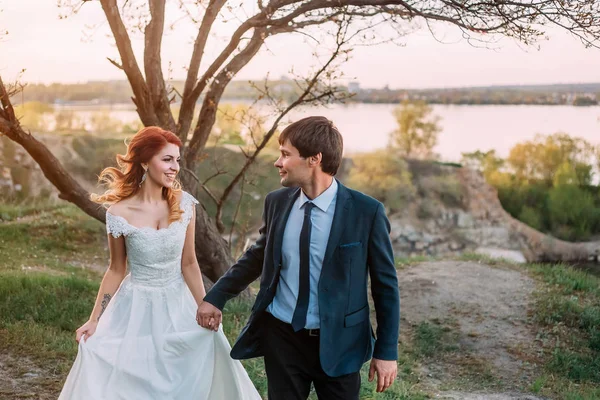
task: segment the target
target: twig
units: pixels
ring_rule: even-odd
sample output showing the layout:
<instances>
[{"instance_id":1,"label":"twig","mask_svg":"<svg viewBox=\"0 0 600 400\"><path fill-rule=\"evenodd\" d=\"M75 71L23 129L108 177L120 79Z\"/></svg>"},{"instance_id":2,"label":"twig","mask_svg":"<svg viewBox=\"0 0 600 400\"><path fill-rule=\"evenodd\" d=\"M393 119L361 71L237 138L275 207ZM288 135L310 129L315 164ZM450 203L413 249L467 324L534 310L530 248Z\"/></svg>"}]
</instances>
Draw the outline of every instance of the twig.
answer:
<instances>
[{"instance_id":1,"label":"twig","mask_svg":"<svg viewBox=\"0 0 600 400\"><path fill-rule=\"evenodd\" d=\"M244 194L244 186L245 180L243 177L240 186L240 194L236 209L232 219L229 236L229 241L230 251L230 253L232 249L231 245L232 241L232 237L235 225L237 218L241 205Z\"/></svg>"},{"instance_id":2,"label":"twig","mask_svg":"<svg viewBox=\"0 0 600 400\"><path fill-rule=\"evenodd\" d=\"M184 171L191 175L198 184L217 205L218 205L218 200L214 194L212 192L205 184L201 183L199 179L195 173L189 169L187 168L181 168L181 171Z\"/></svg>"},{"instance_id":3,"label":"twig","mask_svg":"<svg viewBox=\"0 0 600 400\"><path fill-rule=\"evenodd\" d=\"M108 57L107 56L107 60L116 67L121 70L125 70L124 69L123 65L119 63L115 60Z\"/></svg>"}]
</instances>

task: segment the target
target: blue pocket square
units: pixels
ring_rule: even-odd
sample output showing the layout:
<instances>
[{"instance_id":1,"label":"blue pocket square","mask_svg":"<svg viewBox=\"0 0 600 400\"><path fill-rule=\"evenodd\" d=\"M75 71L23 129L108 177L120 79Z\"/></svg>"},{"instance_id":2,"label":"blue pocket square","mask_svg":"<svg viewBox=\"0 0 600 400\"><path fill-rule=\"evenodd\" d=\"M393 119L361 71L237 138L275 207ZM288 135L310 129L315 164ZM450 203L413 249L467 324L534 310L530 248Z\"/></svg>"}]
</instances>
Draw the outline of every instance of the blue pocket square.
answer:
<instances>
[{"instance_id":1,"label":"blue pocket square","mask_svg":"<svg viewBox=\"0 0 600 400\"><path fill-rule=\"evenodd\" d=\"M360 242L355 242L344 244L342 244L338 247L343 248L356 247L361 245L362 242L358 241Z\"/></svg>"}]
</instances>

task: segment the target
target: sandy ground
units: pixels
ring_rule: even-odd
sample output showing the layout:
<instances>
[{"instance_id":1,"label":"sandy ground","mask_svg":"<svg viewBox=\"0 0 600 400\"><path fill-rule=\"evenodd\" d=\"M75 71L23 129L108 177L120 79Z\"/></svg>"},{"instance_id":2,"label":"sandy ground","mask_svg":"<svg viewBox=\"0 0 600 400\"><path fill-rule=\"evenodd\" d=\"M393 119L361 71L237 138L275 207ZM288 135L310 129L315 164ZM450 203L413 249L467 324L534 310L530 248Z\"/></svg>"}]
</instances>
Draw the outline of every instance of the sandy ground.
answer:
<instances>
[{"instance_id":1,"label":"sandy ground","mask_svg":"<svg viewBox=\"0 0 600 400\"><path fill-rule=\"evenodd\" d=\"M528 315L531 294L536 286L532 279L515 269L502 269L475 262L440 261L421 263L398 272L401 295L402 332L424 321L435 321L448 328L459 350L454 355L450 352L424 367L423 373L426 386L437 393L437 398L452 399L488 399L492 400L535 399L539 397L516 392L520 388L529 386L537 367L530 356L535 337ZM484 387L469 393L446 390L449 382L458 381L469 387L468 379L464 378L465 373L477 376L478 370L490 383L489 387L508 389L505 393L493 392ZM479 386L476 379L472 379L475 387Z\"/></svg>"}]
</instances>

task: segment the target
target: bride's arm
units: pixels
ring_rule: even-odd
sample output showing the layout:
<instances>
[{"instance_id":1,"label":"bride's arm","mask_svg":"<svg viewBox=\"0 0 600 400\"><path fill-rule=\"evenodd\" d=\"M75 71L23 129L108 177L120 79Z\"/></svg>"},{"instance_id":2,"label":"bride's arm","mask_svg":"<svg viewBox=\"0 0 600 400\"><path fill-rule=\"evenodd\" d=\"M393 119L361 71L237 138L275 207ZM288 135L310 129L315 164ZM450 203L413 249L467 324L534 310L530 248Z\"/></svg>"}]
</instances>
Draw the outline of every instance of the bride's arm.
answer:
<instances>
[{"instance_id":1,"label":"bride's arm","mask_svg":"<svg viewBox=\"0 0 600 400\"><path fill-rule=\"evenodd\" d=\"M182 271L185 281L191 292L197 304L200 305L206 293L204 287L203 281L196 255L195 248L195 210L194 208L192 217L187 228L182 257Z\"/></svg>"},{"instance_id":2,"label":"bride's arm","mask_svg":"<svg viewBox=\"0 0 600 400\"><path fill-rule=\"evenodd\" d=\"M76 331L77 334L76 339L79 343L81 336L85 334L87 338L93 335L99 320L102 314L123 280L126 274L126 254L124 237L115 238L110 234L108 234L108 240L110 255L110 261L109 266L103 277L93 309L89 319L85 324Z\"/></svg>"}]
</instances>

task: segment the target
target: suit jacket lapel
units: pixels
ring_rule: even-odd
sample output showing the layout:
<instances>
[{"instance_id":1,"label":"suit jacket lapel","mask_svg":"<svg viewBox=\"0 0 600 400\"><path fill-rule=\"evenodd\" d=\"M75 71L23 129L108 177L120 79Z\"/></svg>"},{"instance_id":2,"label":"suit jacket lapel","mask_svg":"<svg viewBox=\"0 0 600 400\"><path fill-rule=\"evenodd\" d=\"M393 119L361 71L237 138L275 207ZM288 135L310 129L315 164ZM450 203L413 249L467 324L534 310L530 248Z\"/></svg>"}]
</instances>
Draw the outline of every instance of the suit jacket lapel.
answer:
<instances>
[{"instance_id":1,"label":"suit jacket lapel","mask_svg":"<svg viewBox=\"0 0 600 400\"><path fill-rule=\"evenodd\" d=\"M283 237L287 221L293 205L300 193L300 188L295 189L285 199L278 211L281 213L275 224L275 228L273 232L274 237L273 252L273 256L274 268L277 273L281 260Z\"/></svg>"},{"instance_id":2,"label":"suit jacket lapel","mask_svg":"<svg viewBox=\"0 0 600 400\"><path fill-rule=\"evenodd\" d=\"M338 190L334 215L325 255L323 261L323 269L327 265L340 241L348 220L349 211L352 207L353 204L350 193L347 188L338 181Z\"/></svg>"}]
</instances>

